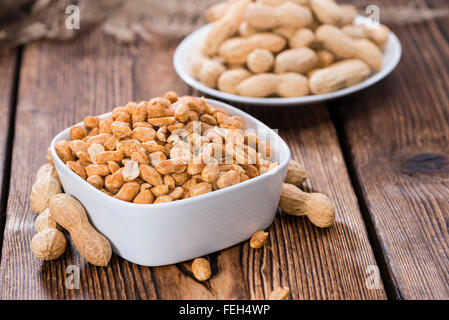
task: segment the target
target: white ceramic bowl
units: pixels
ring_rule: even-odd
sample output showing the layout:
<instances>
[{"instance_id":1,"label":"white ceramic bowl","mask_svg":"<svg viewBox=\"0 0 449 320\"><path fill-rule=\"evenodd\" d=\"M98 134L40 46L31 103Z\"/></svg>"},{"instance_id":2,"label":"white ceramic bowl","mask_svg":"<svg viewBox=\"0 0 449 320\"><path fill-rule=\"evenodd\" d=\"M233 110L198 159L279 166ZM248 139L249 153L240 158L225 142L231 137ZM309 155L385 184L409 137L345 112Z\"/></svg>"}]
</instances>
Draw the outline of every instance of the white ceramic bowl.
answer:
<instances>
[{"instance_id":1,"label":"white ceramic bowl","mask_svg":"<svg viewBox=\"0 0 449 320\"><path fill-rule=\"evenodd\" d=\"M247 128L266 131L281 165L266 174L227 188L191 198L168 203L154 204L137 204L125 202L111 197L96 189L69 169L58 157L55 150L55 142L62 140L70 140L69 128L58 134L51 143L51 153L60 179L65 192L79 200L84 205L93 226L110 240L115 253L127 260L144 266L154 266L172 264L198 257L229 247L250 238L254 232L267 228L272 222L277 211L281 187L285 177L290 156L290 151L286 143L271 129L245 112L218 101L207 99L209 103L228 110L231 114L241 116L246 122Z\"/></svg>"},{"instance_id":2,"label":"white ceramic bowl","mask_svg":"<svg viewBox=\"0 0 449 320\"><path fill-rule=\"evenodd\" d=\"M175 52L173 60L175 69L179 76L188 84L192 87L211 96L230 101L246 104L276 106L294 106L311 104L334 99L357 92L370 86L378 82L391 73L400 61L402 51L400 43L395 34L391 33L383 54L384 60L382 69L364 81L354 86L330 93L318 95L311 95L302 97L284 98L257 98L247 97L226 93L206 86L192 76L188 63L188 58L193 49L197 44L202 42L210 29L211 25L208 24L195 31L188 36L180 43ZM357 16L355 20L355 24L367 24L369 20L365 17L361 16Z\"/></svg>"}]
</instances>

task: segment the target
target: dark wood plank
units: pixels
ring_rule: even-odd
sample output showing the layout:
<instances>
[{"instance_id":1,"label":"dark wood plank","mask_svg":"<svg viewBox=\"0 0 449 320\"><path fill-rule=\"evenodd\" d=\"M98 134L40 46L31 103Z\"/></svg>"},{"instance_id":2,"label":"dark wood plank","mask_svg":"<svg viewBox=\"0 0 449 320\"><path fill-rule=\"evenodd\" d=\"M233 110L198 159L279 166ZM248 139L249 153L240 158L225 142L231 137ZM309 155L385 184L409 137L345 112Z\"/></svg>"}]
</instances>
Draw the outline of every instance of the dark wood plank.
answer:
<instances>
[{"instance_id":1,"label":"dark wood plank","mask_svg":"<svg viewBox=\"0 0 449 320\"><path fill-rule=\"evenodd\" d=\"M16 94L17 68L18 50L13 49L11 50L0 50L0 111L2 116L0 118L0 177L1 185L0 206L1 210L0 223L0 251L3 237L4 221L9 184L10 149L12 137L12 128L10 128L11 120L14 114L14 103Z\"/></svg>"},{"instance_id":2,"label":"dark wood plank","mask_svg":"<svg viewBox=\"0 0 449 320\"><path fill-rule=\"evenodd\" d=\"M51 138L60 130L82 119L89 114L98 114L131 100L147 99L173 89L182 94L190 92L176 75L171 65L174 44L153 43L134 46L120 46L96 31L69 43L39 42L25 48L20 86L10 194L3 252L4 260L0 268L0 298L7 299L25 298L40 299L229 299L266 298L275 286L285 285L290 287L293 299L385 299L386 295L382 286L376 290L370 290L365 285L367 267L376 264L330 117L324 105L303 109L249 109L259 118L280 131L292 148L293 156L310 168L312 177L305 187L309 190L317 190L327 193L335 200L338 210L337 225L331 229L321 230L314 227L305 219L279 215L270 230L270 244L260 250L254 251L245 243L209 256L214 275L208 282L200 283L193 279L189 262L164 267L148 268L135 265L115 256L107 268L99 268L86 264L72 246L61 260L44 263L33 257L29 250L29 243L34 233L33 226L34 215L28 206L28 195L36 169L45 161L45 150ZM64 286L66 267L72 264L81 267L81 289L68 291Z\"/></svg>"},{"instance_id":3,"label":"dark wood plank","mask_svg":"<svg viewBox=\"0 0 449 320\"><path fill-rule=\"evenodd\" d=\"M355 177L359 183L369 216L385 256L389 271L400 297L406 299L449 299L449 140L449 36L449 20L447 16L439 20L393 27L403 46L403 56L400 65L385 81L357 95L335 103L342 121L341 125L348 155L353 164ZM385 1L379 2L382 13L382 6L411 6L410 1ZM447 1L428 1L432 9L447 8ZM419 9L427 9L425 1L414 1Z\"/></svg>"}]
</instances>

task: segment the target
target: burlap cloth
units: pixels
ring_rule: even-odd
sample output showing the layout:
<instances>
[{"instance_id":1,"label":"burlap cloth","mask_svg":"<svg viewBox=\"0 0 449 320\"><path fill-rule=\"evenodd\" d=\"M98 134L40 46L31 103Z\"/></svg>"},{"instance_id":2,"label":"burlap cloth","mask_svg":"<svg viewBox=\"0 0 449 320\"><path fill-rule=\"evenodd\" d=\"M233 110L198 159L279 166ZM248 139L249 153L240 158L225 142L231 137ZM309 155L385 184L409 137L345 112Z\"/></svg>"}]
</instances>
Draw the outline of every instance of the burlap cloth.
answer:
<instances>
[{"instance_id":1,"label":"burlap cloth","mask_svg":"<svg viewBox=\"0 0 449 320\"><path fill-rule=\"evenodd\" d=\"M59 39L69 39L96 25L101 25L105 33L111 35L121 42L132 42L140 38L150 42L155 34L166 36L166 38L181 38L205 23L201 13L209 6L221 0L77 0L0 0L0 48L6 48L23 44L40 38ZM411 6L398 8L388 7L381 7L380 17L382 23L389 25L415 23L434 18L449 15L449 9L420 9L411 2ZM65 23L68 16L65 11L69 4L78 4L80 11L80 30L71 30L66 28ZM364 13L364 8L372 3L370 0L340 1L357 5L360 12Z\"/></svg>"}]
</instances>

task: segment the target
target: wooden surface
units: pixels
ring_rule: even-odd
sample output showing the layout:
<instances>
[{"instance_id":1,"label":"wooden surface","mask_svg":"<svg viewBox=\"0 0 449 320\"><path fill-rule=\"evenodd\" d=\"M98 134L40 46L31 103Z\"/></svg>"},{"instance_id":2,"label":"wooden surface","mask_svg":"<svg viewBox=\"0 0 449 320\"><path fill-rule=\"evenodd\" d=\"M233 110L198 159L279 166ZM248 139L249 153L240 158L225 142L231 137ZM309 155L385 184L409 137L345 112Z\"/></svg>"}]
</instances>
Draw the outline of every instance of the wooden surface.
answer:
<instances>
[{"instance_id":1,"label":"wooden surface","mask_svg":"<svg viewBox=\"0 0 449 320\"><path fill-rule=\"evenodd\" d=\"M37 168L45 162L45 150L56 133L89 115L103 113L130 100L149 99L171 89L181 94L194 93L175 74L170 60L177 43L156 40L151 44L119 45L96 30L70 42L64 43L42 41L24 46L20 63L17 91L14 85L14 52L9 63L0 63L0 82L9 87L10 96L0 92L0 107L15 111L14 134L0 140L0 163L5 163L8 182L3 186L8 195L2 253L0 264L0 299L265 299L274 287L289 286L292 299L412 299L449 298L448 182L449 160L448 37L449 23L447 17L411 26L393 27L404 47L404 56L397 70L383 82L359 94L324 105L293 109L275 108L242 108L278 131L289 145L294 158L305 164L312 174L304 188L326 193L335 201L337 208L337 224L326 230L316 228L305 219L278 214L270 230L269 243L261 250L252 250L247 242L210 255L213 277L205 283L199 283L192 276L189 262L163 267L150 268L134 265L114 255L107 268L94 267L84 262L71 244L62 259L42 263L29 252L29 243L35 232L33 224L35 216L28 205L28 196ZM80 289L66 289L66 268L70 264L81 268ZM369 289L366 285L368 278L375 267L380 267L381 280L379 289ZM432 1L432 6L443 7L445 1ZM11 166L7 160L11 155L7 147L13 145ZM425 1L416 1L417 5L425 7Z\"/></svg>"},{"instance_id":2,"label":"wooden surface","mask_svg":"<svg viewBox=\"0 0 449 320\"><path fill-rule=\"evenodd\" d=\"M449 101L449 18L424 23L393 27L404 48L401 63L395 72L383 82L355 96L332 104L337 108L345 147L358 182L373 229L376 233L398 296L405 299L417 299L422 298L449 299ZM428 1L434 9L447 7L447 1ZM424 1L418 2L420 9L429 8ZM396 0L397 5L406 4Z\"/></svg>"}]
</instances>

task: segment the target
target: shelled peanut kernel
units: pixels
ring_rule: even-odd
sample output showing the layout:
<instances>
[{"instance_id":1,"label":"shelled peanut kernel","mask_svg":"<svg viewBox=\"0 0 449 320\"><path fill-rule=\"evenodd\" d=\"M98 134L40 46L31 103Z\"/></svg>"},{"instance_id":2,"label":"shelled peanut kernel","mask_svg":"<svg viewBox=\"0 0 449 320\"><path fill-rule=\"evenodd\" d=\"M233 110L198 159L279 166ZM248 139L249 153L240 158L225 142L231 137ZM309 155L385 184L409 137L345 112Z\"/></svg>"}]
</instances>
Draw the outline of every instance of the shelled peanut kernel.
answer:
<instances>
[{"instance_id":1,"label":"shelled peanut kernel","mask_svg":"<svg viewBox=\"0 0 449 320\"><path fill-rule=\"evenodd\" d=\"M209 104L203 98L199 99L189 96L179 96L171 91L162 96L138 103L132 102L123 107L116 107L110 116L100 119L91 115L84 119L84 126L74 126L71 131L72 141L58 141L56 148L59 157L71 170L96 188L117 199L142 204L169 202L197 196L240 183L258 176L276 167L279 163L269 161L273 154L272 147L268 141L263 141L254 134L246 132L244 119L238 116L230 115L227 111Z\"/></svg>"}]
</instances>

